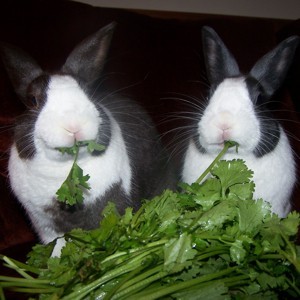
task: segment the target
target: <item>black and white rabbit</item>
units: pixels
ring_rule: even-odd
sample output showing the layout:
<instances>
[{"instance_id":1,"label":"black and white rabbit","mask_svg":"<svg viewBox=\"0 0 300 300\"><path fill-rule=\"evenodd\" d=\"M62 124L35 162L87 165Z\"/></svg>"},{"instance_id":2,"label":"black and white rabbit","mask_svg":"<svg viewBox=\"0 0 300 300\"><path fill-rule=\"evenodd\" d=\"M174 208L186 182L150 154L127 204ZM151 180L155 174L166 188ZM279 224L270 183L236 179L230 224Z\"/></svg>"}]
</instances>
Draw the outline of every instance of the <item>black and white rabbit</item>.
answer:
<instances>
[{"instance_id":1,"label":"black and white rabbit","mask_svg":"<svg viewBox=\"0 0 300 300\"><path fill-rule=\"evenodd\" d=\"M47 243L74 228L90 229L98 226L101 212L108 201L114 201L120 211L129 206L137 208L143 198L149 198L159 193L165 188L175 186L175 176L165 177L169 169L158 135L150 118L140 106L133 102L115 95L105 96L98 92L94 84L98 80L105 61L115 25L112 23L87 38L72 51L60 71L54 74L45 73L34 60L21 50L6 44L1 45L2 60L17 94L29 109L16 122L14 140L9 157L9 176L12 189L15 194L26 210L38 235L43 243ZM105 151L90 155L85 148L80 149L78 164L86 174L90 175L89 183L91 187L90 191L86 192L83 206L62 207L56 199L56 192L69 172L74 158L70 155L61 153L55 148L72 146L75 141L94 140L106 147Z\"/></svg>"},{"instance_id":2,"label":"black and white rabbit","mask_svg":"<svg viewBox=\"0 0 300 300\"><path fill-rule=\"evenodd\" d=\"M222 148L225 140L231 140L239 143L238 154L234 147L225 155L224 159L242 158L249 168L254 171L253 179L256 185L255 198L262 198L271 203L273 212L282 217L287 215L291 208L290 199L296 179L296 171L293 153L287 136L282 127L271 115L266 107L266 103L272 100L272 96L280 86L285 78L300 38L296 36L290 37L279 44L276 48L265 55L255 64L247 75L241 75L237 62L215 31L209 27L203 27L202 35L204 56L208 80L211 85L209 99L203 110L199 112L194 124L193 129L184 158L182 172L182 180L188 183L194 182L209 165Z\"/></svg>"}]
</instances>

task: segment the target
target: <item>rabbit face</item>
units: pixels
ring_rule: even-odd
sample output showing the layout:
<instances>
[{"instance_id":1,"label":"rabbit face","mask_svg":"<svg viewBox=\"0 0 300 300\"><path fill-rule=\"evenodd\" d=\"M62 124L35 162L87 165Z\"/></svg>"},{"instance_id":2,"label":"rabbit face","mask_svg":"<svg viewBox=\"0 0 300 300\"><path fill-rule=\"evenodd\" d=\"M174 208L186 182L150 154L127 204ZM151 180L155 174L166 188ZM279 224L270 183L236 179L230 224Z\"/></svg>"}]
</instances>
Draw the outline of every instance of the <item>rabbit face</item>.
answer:
<instances>
[{"instance_id":1,"label":"rabbit face","mask_svg":"<svg viewBox=\"0 0 300 300\"><path fill-rule=\"evenodd\" d=\"M217 88L210 99L210 101L204 112L204 114L198 124L199 141L202 147L209 153L217 153L222 149L226 140L233 140L240 144L239 150L246 153L254 150L260 139L260 126L258 118L255 115L253 104L249 96L246 84L243 77L238 78L229 78L224 80Z\"/></svg>"},{"instance_id":2,"label":"rabbit face","mask_svg":"<svg viewBox=\"0 0 300 300\"><path fill-rule=\"evenodd\" d=\"M69 147L73 145L76 139L78 141L96 139L98 133L98 129L102 120L99 112L93 103L88 98L75 79L69 76L59 75L55 75L50 78L49 84L47 90L47 100L40 113L36 122L34 135L37 151L52 151L59 147Z\"/></svg>"}]
</instances>

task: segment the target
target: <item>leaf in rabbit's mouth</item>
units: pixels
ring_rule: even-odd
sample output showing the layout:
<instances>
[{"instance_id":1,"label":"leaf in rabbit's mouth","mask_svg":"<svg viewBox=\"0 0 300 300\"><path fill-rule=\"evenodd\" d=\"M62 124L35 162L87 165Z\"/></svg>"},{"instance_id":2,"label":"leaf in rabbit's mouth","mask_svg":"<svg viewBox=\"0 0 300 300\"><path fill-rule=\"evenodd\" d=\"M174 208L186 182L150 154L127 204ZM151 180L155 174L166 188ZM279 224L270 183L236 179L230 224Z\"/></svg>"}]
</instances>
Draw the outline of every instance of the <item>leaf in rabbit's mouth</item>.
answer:
<instances>
[{"instance_id":1,"label":"leaf in rabbit's mouth","mask_svg":"<svg viewBox=\"0 0 300 300\"><path fill-rule=\"evenodd\" d=\"M87 147L87 151L91 154L95 151L103 151L105 148L105 146L98 144L93 140L87 141L76 141L72 147L65 147L57 148L57 150L64 154L74 155L74 161L70 171L66 179L56 193L58 201L66 204L72 206L76 204L82 204L84 199L84 191L91 189L88 181L90 177L88 174L84 176L83 171L77 163L78 156L80 147Z\"/></svg>"},{"instance_id":2,"label":"leaf in rabbit's mouth","mask_svg":"<svg viewBox=\"0 0 300 300\"><path fill-rule=\"evenodd\" d=\"M81 141L76 141L75 139L74 145L70 147L58 147L55 149L59 151L63 154L66 153L72 155L76 155L76 154L79 149L79 147L82 147L87 146L87 149L89 153L93 153L95 151L101 151L105 150L105 146L100 144L99 144L93 140Z\"/></svg>"}]
</instances>

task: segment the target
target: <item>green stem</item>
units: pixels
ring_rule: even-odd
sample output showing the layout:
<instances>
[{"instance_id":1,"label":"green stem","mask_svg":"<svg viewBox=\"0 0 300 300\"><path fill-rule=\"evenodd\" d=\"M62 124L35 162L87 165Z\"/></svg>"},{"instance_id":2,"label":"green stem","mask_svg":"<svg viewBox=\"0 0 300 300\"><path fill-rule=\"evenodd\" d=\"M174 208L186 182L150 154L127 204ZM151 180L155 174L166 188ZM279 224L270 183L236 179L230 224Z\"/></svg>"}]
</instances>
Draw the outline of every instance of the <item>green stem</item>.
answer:
<instances>
[{"instance_id":1,"label":"green stem","mask_svg":"<svg viewBox=\"0 0 300 300\"><path fill-rule=\"evenodd\" d=\"M260 256L259 255L259 259L263 260L266 259L274 259L279 260L277 259L283 260L285 257L281 254L264 254ZM257 260L257 257L254 257L254 260Z\"/></svg>"},{"instance_id":2,"label":"green stem","mask_svg":"<svg viewBox=\"0 0 300 300\"><path fill-rule=\"evenodd\" d=\"M147 251L152 248L158 247L168 242L167 238L162 240L159 240L145 245L145 246L128 250L129 251L124 251L113 254L109 256L102 261L102 264L104 264L113 260L121 258L122 256L127 257L129 253L130 254L137 253L137 254Z\"/></svg>"},{"instance_id":3,"label":"green stem","mask_svg":"<svg viewBox=\"0 0 300 300\"><path fill-rule=\"evenodd\" d=\"M195 285L205 282L214 280L221 277L225 276L235 271L236 271L237 267L233 267L218 272L201 276L197 278L192 279L188 281L177 283L167 287L163 287L159 288L159 286L155 291L151 292L141 293L137 294L130 298L127 298L132 300L136 299L151 300L158 299L164 296L169 295L181 290L190 288Z\"/></svg>"},{"instance_id":4,"label":"green stem","mask_svg":"<svg viewBox=\"0 0 300 300\"><path fill-rule=\"evenodd\" d=\"M135 257L125 264L115 269L109 271L104 274L103 276L89 284L80 289L77 290L62 298L64 300L77 300L81 299L100 286L109 281L113 279L116 279L117 277L130 272L140 267L144 260L146 255L152 254L150 253L154 251L151 251L147 253L143 253L136 257Z\"/></svg>"},{"instance_id":5,"label":"green stem","mask_svg":"<svg viewBox=\"0 0 300 300\"><path fill-rule=\"evenodd\" d=\"M141 299L139 298L135 298L136 292L141 290L143 288L150 285L152 283L161 279L167 275L169 275L169 273L165 271L163 271L163 264L159 266L154 268L149 271L151 272L146 272L147 276L147 277L144 276L145 279L135 283L135 284L119 291L112 299L116 300L119 299L126 297L126 299L130 299L130 297L134 297L131 299Z\"/></svg>"},{"instance_id":6,"label":"green stem","mask_svg":"<svg viewBox=\"0 0 300 300\"><path fill-rule=\"evenodd\" d=\"M47 284L47 285L50 284L51 281L47 279L38 279L34 278L30 279L25 278L21 278L6 276L0 276L0 286L5 282L20 282L24 284L28 283Z\"/></svg>"},{"instance_id":7,"label":"green stem","mask_svg":"<svg viewBox=\"0 0 300 300\"><path fill-rule=\"evenodd\" d=\"M132 279L127 282L120 288L120 292L118 294L122 295L132 291L135 290L135 291L141 287L145 286L145 284L144 280L159 272L163 270L163 265L159 265L146 271L137 276L133 279Z\"/></svg>"},{"instance_id":8,"label":"green stem","mask_svg":"<svg viewBox=\"0 0 300 300\"><path fill-rule=\"evenodd\" d=\"M0 300L6 300L3 289L0 287Z\"/></svg>"},{"instance_id":9,"label":"green stem","mask_svg":"<svg viewBox=\"0 0 300 300\"><path fill-rule=\"evenodd\" d=\"M294 283L293 284L289 278L286 278L286 280L289 284L291 288L293 288L299 297L300 297L300 290Z\"/></svg>"},{"instance_id":10,"label":"green stem","mask_svg":"<svg viewBox=\"0 0 300 300\"><path fill-rule=\"evenodd\" d=\"M76 151L75 153L73 162L72 167L67 177L68 182L72 177L72 174L76 164L77 164L77 163L79 152L80 147L79 146L77 142L76 145Z\"/></svg>"},{"instance_id":11,"label":"green stem","mask_svg":"<svg viewBox=\"0 0 300 300\"><path fill-rule=\"evenodd\" d=\"M10 289L11 291L21 293L38 294L50 294L54 293L60 289L58 289L53 287L41 288L29 288L18 287Z\"/></svg>"},{"instance_id":12,"label":"green stem","mask_svg":"<svg viewBox=\"0 0 300 300\"><path fill-rule=\"evenodd\" d=\"M223 149L217 156L209 166L203 173L195 182L200 184L210 172L211 170L214 166L223 156L228 150L230 148L236 146L234 147L238 147L238 145L236 142L230 141L226 141Z\"/></svg>"},{"instance_id":13,"label":"green stem","mask_svg":"<svg viewBox=\"0 0 300 300\"><path fill-rule=\"evenodd\" d=\"M29 272L37 275L40 274L41 270L41 269L34 267L16 260L4 255L0 255L0 259L7 263L3 265L7 266L5 267L11 267L12 269L12 265L5 260L4 258L6 258L10 261L18 268L20 268Z\"/></svg>"},{"instance_id":14,"label":"green stem","mask_svg":"<svg viewBox=\"0 0 300 300\"><path fill-rule=\"evenodd\" d=\"M34 279L33 277L26 273L24 269L22 269L14 263L15 262L6 256L3 256L2 259L9 265L7 266L13 269L17 272L23 277L27 279Z\"/></svg>"},{"instance_id":15,"label":"green stem","mask_svg":"<svg viewBox=\"0 0 300 300\"><path fill-rule=\"evenodd\" d=\"M140 288L144 286L147 286L154 282L161 280L161 279L170 274L166 271L164 271L162 270L156 274L146 279L142 282L135 288ZM149 299L148 298L144 296L147 296L150 292L151 295L152 289L151 292L147 291L145 295L144 294L143 292L126 297L127 300L143 299L144 300ZM123 292L121 292L114 298L113 299L115 300L125 295L126 295L124 290ZM128 293L128 289L126 292ZM157 298L153 298L154 300L155 299ZM154 290L157 291L157 289ZM163 293L162 296L164 295ZM150 299L152 299L152 298L149 298Z\"/></svg>"},{"instance_id":16,"label":"green stem","mask_svg":"<svg viewBox=\"0 0 300 300\"><path fill-rule=\"evenodd\" d=\"M0 287L4 288L11 287L16 287L18 286L26 288L36 287L40 287L47 288L51 286L50 283L41 283L33 281L26 281L24 282L16 280L17 281L10 281L0 282Z\"/></svg>"},{"instance_id":17,"label":"green stem","mask_svg":"<svg viewBox=\"0 0 300 300\"><path fill-rule=\"evenodd\" d=\"M124 278L114 287L107 293L103 299L104 300L106 300L111 299L114 294L131 279L136 275L140 274L143 270L152 264L154 260L154 257L149 256L145 258L141 266L137 268L132 271Z\"/></svg>"},{"instance_id":18,"label":"green stem","mask_svg":"<svg viewBox=\"0 0 300 300\"><path fill-rule=\"evenodd\" d=\"M234 276L223 279L222 278L222 282L224 282L227 287L229 287L239 285L239 283L244 282L250 281L248 280L250 279L249 275L237 275L239 276Z\"/></svg>"},{"instance_id":19,"label":"green stem","mask_svg":"<svg viewBox=\"0 0 300 300\"><path fill-rule=\"evenodd\" d=\"M281 237L284 239L287 245L287 248L290 250L291 254L284 252L286 251L281 251L282 255L289 261L293 264L299 274L300 272L300 264L298 259L297 261L297 255L295 247L292 244L286 236L287 235L283 234L281 230L280 231Z\"/></svg>"}]
</instances>

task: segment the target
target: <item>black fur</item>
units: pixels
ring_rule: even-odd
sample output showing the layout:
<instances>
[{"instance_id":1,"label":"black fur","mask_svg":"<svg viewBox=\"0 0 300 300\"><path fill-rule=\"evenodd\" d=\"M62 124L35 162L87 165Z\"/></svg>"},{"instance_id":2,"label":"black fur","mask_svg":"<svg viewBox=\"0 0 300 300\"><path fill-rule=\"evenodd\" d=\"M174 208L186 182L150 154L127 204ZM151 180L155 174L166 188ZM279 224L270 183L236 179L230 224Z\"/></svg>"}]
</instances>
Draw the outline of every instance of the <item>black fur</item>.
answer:
<instances>
[{"instance_id":1,"label":"black fur","mask_svg":"<svg viewBox=\"0 0 300 300\"><path fill-rule=\"evenodd\" d=\"M261 137L260 141L254 151L254 155L259 158L273 151L276 147L279 141L280 137L280 127L278 122L273 117L269 109L266 104L268 97L263 87L256 79L248 76L245 80L249 93L249 95L254 105L255 111L256 114L260 123L261 133Z\"/></svg>"},{"instance_id":2,"label":"black fur","mask_svg":"<svg viewBox=\"0 0 300 300\"><path fill-rule=\"evenodd\" d=\"M123 213L125 208L130 206L135 208L136 203L129 200L125 194L122 188L120 183L113 185L105 194L102 198L97 200L92 204L87 204L83 203L82 205L68 206L62 204L53 199L52 204L46 207L45 207L44 211L51 217L53 224L54 229L58 232L68 232L75 228L81 228L87 230L97 228L101 219L101 214L108 201L115 202L117 210L121 213Z\"/></svg>"}]
</instances>

